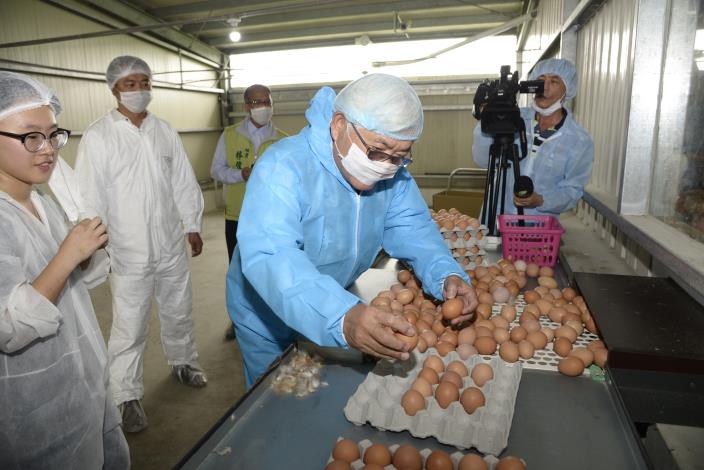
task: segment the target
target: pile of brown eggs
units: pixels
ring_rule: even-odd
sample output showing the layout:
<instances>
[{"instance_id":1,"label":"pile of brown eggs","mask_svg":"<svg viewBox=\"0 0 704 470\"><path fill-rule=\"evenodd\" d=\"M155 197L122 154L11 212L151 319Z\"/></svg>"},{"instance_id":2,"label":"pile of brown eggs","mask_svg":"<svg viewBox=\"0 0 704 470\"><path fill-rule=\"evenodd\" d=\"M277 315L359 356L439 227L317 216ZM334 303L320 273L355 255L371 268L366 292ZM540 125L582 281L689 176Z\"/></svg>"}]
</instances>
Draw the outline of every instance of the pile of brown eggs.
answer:
<instances>
[{"instance_id":1,"label":"pile of brown eggs","mask_svg":"<svg viewBox=\"0 0 704 470\"><path fill-rule=\"evenodd\" d=\"M477 219L463 214L454 208L448 210L442 209L438 211L430 210L431 216L436 223L439 229L452 230L456 228L462 231L470 229L478 229L480 226L480 221Z\"/></svg>"},{"instance_id":2,"label":"pile of brown eggs","mask_svg":"<svg viewBox=\"0 0 704 470\"><path fill-rule=\"evenodd\" d=\"M433 451L428 454L428 450L423 451L427 456L424 461L423 454L411 445L401 445L392 452L389 448L382 444L373 444L363 450L357 442L350 439L340 439L332 450L332 461L326 466L324 470L352 470L352 464L360 460L365 464L362 470L382 470L387 466L392 464L395 469L413 470L488 470L489 466L483 458L476 454L467 454L462 456L456 465L451 456L442 450ZM526 470L526 464L521 459L511 456L506 456L499 460L494 470Z\"/></svg>"},{"instance_id":3,"label":"pile of brown eggs","mask_svg":"<svg viewBox=\"0 0 704 470\"><path fill-rule=\"evenodd\" d=\"M444 362L438 356L432 355L426 358L416 379L402 397L401 404L408 416L414 416L420 411L426 408L426 397L433 396L440 407L446 409L452 403L458 400L468 414L472 414L479 408L485 405L486 401L484 394L480 388L486 383L494 378L494 372L490 365L483 363L477 364L473 369L471 375L472 380L479 387L468 387L463 390L464 380L469 374L467 367L462 361L452 361L445 367ZM432 386L436 386L434 392Z\"/></svg>"}]
</instances>

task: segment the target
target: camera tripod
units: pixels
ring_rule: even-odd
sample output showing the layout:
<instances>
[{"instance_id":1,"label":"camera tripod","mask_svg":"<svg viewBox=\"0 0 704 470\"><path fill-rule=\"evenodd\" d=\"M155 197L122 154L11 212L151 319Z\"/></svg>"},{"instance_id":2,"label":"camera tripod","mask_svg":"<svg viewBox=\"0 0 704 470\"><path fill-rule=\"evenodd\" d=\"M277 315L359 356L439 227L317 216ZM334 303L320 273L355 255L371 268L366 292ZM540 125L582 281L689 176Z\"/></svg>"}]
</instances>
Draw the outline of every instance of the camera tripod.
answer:
<instances>
[{"instance_id":1,"label":"camera tripod","mask_svg":"<svg viewBox=\"0 0 704 470\"><path fill-rule=\"evenodd\" d=\"M505 214L505 204L507 173L509 168L513 169L514 182L520 177L519 156L518 145L514 143L515 134L496 134L490 148L490 156L484 194L481 224L488 226L490 236L498 236L498 228L496 224L497 214ZM518 214L523 216L523 207L517 207Z\"/></svg>"}]
</instances>

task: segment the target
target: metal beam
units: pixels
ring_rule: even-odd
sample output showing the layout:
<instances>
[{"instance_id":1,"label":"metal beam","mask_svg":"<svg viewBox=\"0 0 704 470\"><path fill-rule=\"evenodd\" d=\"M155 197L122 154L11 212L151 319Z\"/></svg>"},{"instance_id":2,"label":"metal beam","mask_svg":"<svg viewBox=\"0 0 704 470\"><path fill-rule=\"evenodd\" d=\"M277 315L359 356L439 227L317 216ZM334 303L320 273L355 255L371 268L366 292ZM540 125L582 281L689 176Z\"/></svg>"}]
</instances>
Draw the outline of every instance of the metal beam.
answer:
<instances>
[{"instance_id":1,"label":"metal beam","mask_svg":"<svg viewBox=\"0 0 704 470\"><path fill-rule=\"evenodd\" d=\"M220 15L225 14L265 14L269 12L291 11L303 9L318 9L329 4L349 4L356 3L360 0L280 0L276 1L248 0L240 0L236 2L229 0L210 0L206 2L201 1L183 5L151 9L150 13L161 18L182 18L191 15L204 13Z\"/></svg>"}]
</instances>

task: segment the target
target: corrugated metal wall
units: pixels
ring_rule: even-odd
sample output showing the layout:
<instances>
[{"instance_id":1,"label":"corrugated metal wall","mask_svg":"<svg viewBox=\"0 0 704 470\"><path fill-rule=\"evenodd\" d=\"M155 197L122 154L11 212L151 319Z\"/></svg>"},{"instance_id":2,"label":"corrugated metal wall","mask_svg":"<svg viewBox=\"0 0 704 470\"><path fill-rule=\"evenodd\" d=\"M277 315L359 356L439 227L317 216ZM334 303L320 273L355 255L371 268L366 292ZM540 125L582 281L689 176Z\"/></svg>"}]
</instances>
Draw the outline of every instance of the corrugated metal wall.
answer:
<instances>
[{"instance_id":1,"label":"corrugated metal wall","mask_svg":"<svg viewBox=\"0 0 704 470\"><path fill-rule=\"evenodd\" d=\"M118 35L106 37L78 40L33 46L0 49L0 58L27 63L103 74L113 57L126 54L139 56L147 61L155 74L155 80L177 83L181 81L180 66L185 70L205 70L185 75L184 80L216 79L217 74L211 68L202 63L130 36ZM179 130L214 129L209 131L182 133L183 140L199 179L208 178L210 163L221 125L219 94L156 87L150 110ZM36 0L3 0L0 18L0 42L4 43L106 30L104 26L74 14ZM91 123L115 106L115 100L104 82L85 79L35 74L37 78L55 90L63 103L64 111L59 117L60 125L80 133ZM75 136L62 152L62 157L73 164L79 136ZM214 80L201 83L210 87L215 86Z\"/></svg>"},{"instance_id":2,"label":"corrugated metal wall","mask_svg":"<svg viewBox=\"0 0 704 470\"><path fill-rule=\"evenodd\" d=\"M537 6L538 15L530 24L521 56L519 58L523 65L521 71L524 74L528 72L531 65L535 63L549 46L561 29L563 18L563 0L541 0Z\"/></svg>"},{"instance_id":3,"label":"corrugated metal wall","mask_svg":"<svg viewBox=\"0 0 704 470\"><path fill-rule=\"evenodd\" d=\"M594 192L612 209L616 208L620 189L623 164L625 155L632 80L636 16L636 0L609 1L578 33L577 69L579 77L579 85L574 107L576 120L591 134L595 147L595 160L588 190Z\"/></svg>"}]
</instances>

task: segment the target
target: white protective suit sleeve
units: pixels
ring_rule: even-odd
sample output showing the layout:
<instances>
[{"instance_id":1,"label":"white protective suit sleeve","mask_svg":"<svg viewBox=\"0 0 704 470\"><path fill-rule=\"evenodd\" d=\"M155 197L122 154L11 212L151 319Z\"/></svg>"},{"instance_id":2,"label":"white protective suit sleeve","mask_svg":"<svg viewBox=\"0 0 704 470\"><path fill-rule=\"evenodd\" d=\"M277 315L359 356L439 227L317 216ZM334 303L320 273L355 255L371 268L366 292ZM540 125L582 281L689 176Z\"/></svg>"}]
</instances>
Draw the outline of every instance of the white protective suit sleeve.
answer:
<instances>
[{"instance_id":1,"label":"white protective suit sleeve","mask_svg":"<svg viewBox=\"0 0 704 470\"><path fill-rule=\"evenodd\" d=\"M20 260L4 242L8 237L3 233L0 242L0 352L11 353L21 349L37 339L56 334L63 317L57 307L33 288L29 280L24 277L24 270Z\"/></svg>"},{"instance_id":2,"label":"white protective suit sleeve","mask_svg":"<svg viewBox=\"0 0 704 470\"><path fill-rule=\"evenodd\" d=\"M241 170L239 169L229 167L227 161L226 146L223 133L220 137L217 144L211 166L211 177L215 180L227 184L232 184L244 181Z\"/></svg>"},{"instance_id":3,"label":"white protective suit sleeve","mask_svg":"<svg viewBox=\"0 0 704 470\"><path fill-rule=\"evenodd\" d=\"M391 257L408 261L421 281L425 291L438 299L443 299L443 292L444 280L451 275L458 275L471 285L471 281L451 255L449 250L432 219L416 183L408 172L404 171L403 175L404 185L398 184L402 188L395 193L386 216L383 244L384 249Z\"/></svg>"},{"instance_id":4,"label":"white protective suit sleeve","mask_svg":"<svg viewBox=\"0 0 704 470\"><path fill-rule=\"evenodd\" d=\"M241 224L238 233L238 245L241 253L243 274L276 315L280 317L287 325L322 346L348 346L341 332L340 324L345 313L360 302L359 298L347 291L332 277L321 273L298 244L296 240L304 240L304 235L301 223L302 215L296 192L301 183L292 173L277 165L276 185L271 185L262 168L254 171L252 183L248 185L248 192L243 209L249 204L268 208L260 212L256 224ZM266 227L266 231L257 230L257 227Z\"/></svg>"},{"instance_id":5,"label":"white protective suit sleeve","mask_svg":"<svg viewBox=\"0 0 704 470\"><path fill-rule=\"evenodd\" d=\"M78 181L80 192L86 211L86 216L90 218L98 215L103 222L107 222L107 204L108 198L107 189L109 185L106 177L106 168L104 161L106 154L104 141L97 132L86 132L82 137L79 143L75 167L75 171Z\"/></svg>"},{"instance_id":6,"label":"white protective suit sleeve","mask_svg":"<svg viewBox=\"0 0 704 470\"><path fill-rule=\"evenodd\" d=\"M185 234L190 233L200 233L202 226L202 218L204 203L202 193L180 137L174 129L170 128L172 143L173 141L173 158L172 181L173 193L177 208L180 214Z\"/></svg>"}]
</instances>

